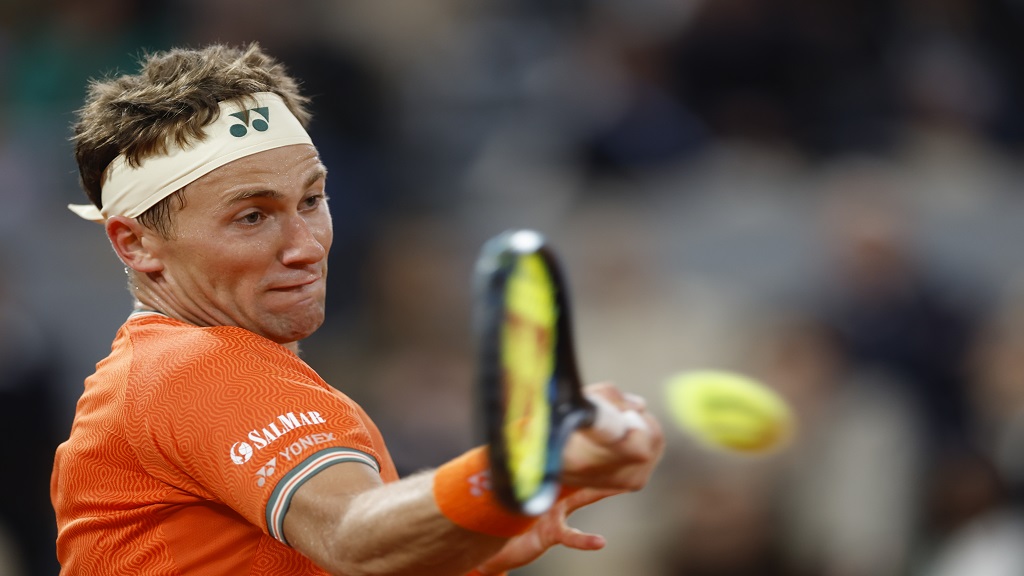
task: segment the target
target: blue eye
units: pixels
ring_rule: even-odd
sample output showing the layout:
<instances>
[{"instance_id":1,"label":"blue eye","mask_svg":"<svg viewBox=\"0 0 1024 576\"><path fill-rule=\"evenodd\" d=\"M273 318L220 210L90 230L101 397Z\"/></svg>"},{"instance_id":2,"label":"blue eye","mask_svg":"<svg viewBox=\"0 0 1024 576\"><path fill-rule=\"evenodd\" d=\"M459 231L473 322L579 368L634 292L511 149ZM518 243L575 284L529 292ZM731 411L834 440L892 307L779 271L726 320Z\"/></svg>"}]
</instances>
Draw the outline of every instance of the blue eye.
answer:
<instances>
[{"instance_id":1,"label":"blue eye","mask_svg":"<svg viewBox=\"0 0 1024 576\"><path fill-rule=\"evenodd\" d=\"M264 217L262 213L257 211L253 211L243 216L238 220L247 224L256 224L260 222Z\"/></svg>"}]
</instances>

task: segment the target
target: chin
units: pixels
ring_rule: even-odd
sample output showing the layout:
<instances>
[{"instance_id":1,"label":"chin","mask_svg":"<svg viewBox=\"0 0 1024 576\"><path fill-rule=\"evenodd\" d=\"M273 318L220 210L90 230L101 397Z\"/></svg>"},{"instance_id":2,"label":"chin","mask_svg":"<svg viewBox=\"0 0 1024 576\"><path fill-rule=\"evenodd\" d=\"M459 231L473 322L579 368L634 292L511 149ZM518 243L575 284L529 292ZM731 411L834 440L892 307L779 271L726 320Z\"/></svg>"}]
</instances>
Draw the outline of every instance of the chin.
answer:
<instances>
[{"instance_id":1,"label":"chin","mask_svg":"<svg viewBox=\"0 0 1024 576\"><path fill-rule=\"evenodd\" d=\"M311 336L322 326L324 319L322 315L317 321L300 326L296 326L288 337L288 341L293 342L297 342L305 339Z\"/></svg>"},{"instance_id":2,"label":"chin","mask_svg":"<svg viewBox=\"0 0 1024 576\"><path fill-rule=\"evenodd\" d=\"M298 312L293 312L275 317L276 322L268 323L265 327L264 336L274 341L282 344L304 340L317 331L324 322L325 316L322 304L315 309Z\"/></svg>"}]
</instances>

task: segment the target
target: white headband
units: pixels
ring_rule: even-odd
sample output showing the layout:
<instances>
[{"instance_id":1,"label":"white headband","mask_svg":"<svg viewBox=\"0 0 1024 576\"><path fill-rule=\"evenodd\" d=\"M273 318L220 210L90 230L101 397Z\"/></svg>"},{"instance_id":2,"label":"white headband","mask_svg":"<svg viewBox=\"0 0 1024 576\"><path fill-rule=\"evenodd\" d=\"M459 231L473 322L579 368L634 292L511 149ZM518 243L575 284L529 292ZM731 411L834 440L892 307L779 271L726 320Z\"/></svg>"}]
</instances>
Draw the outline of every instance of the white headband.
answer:
<instances>
[{"instance_id":1,"label":"white headband","mask_svg":"<svg viewBox=\"0 0 1024 576\"><path fill-rule=\"evenodd\" d=\"M299 121L289 110L280 96L274 93L262 92L250 95L253 99L220 103L220 114L216 120L202 129L206 138L186 148L170 143L166 154L144 159L138 167L131 167L123 155L117 156L107 168L102 190L102 210L91 204L67 206L84 219L102 223L112 215L136 217L179 189L221 166L243 157L279 147L297 144L313 144Z\"/></svg>"}]
</instances>

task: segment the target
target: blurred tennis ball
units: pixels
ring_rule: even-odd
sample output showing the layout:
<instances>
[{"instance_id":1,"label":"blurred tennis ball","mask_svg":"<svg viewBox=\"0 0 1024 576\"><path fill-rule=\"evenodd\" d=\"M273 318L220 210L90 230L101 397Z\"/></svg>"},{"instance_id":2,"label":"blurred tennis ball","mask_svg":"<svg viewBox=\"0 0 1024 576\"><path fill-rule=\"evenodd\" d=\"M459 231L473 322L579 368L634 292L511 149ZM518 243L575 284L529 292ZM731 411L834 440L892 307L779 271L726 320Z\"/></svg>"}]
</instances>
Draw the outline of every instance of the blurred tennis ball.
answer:
<instances>
[{"instance_id":1,"label":"blurred tennis ball","mask_svg":"<svg viewBox=\"0 0 1024 576\"><path fill-rule=\"evenodd\" d=\"M794 432L794 419L789 406L778 394L760 382L740 374L724 371L705 370L680 373L673 376L666 382L666 394L669 413L678 426L704 444L717 449L750 454L759 454L772 451L784 445Z\"/></svg>"}]
</instances>

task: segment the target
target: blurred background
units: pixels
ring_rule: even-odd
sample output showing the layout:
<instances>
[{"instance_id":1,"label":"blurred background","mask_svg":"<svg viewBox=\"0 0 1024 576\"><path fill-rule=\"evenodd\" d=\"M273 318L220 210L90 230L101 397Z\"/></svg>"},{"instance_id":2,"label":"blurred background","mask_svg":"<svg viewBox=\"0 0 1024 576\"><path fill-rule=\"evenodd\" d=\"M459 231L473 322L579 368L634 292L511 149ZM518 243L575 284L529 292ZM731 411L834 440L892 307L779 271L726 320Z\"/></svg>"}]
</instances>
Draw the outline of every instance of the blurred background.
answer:
<instances>
[{"instance_id":1,"label":"blurred background","mask_svg":"<svg viewBox=\"0 0 1024 576\"><path fill-rule=\"evenodd\" d=\"M0 575L56 574L48 480L54 446L67 434L82 385L131 308L122 269L99 229L64 209L66 203L84 201L67 137L89 78L135 71L139 55L175 46L258 41L300 79L314 103L313 137L327 166L335 233L327 324L304 344L306 359L332 384L364 404L377 419L403 473L438 464L481 441L474 415L470 276L480 242L509 227L534 227L549 235L569 265L583 373L645 395L660 415L662 384L675 371L707 367L739 370L766 381L793 403L801 431L787 449L769 457L743 458L707 451L666 422L667 456L648 489L579 512L574 524L609 536L609 547L597 553L554 551L515 575L774 576L1006 576L1024 574L1022 487L1024 480L1024 122L1024 3L1017 0L433 0L349 1L187 0L0 0L0 439L4 464L0 486Z\"/></svg>"}]
</instances>

